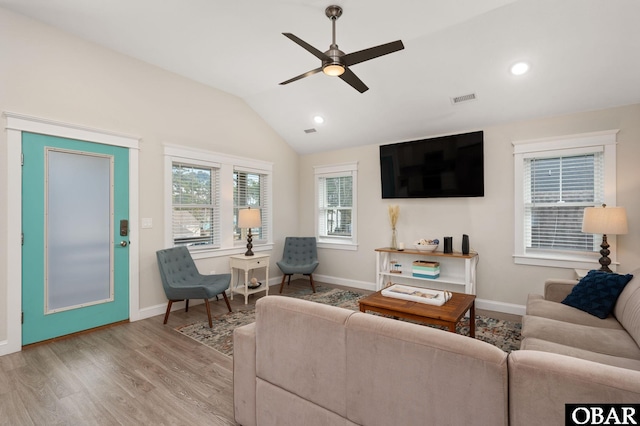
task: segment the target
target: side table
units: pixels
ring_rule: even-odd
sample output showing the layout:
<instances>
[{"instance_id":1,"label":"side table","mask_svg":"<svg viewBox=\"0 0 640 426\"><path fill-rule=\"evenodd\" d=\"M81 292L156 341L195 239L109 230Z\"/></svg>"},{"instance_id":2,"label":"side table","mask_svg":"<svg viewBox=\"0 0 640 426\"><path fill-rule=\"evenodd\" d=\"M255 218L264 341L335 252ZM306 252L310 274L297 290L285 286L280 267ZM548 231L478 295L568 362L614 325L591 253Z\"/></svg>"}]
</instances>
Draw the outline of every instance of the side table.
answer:
<instances>
[{"instance_id":1,"label":"side table","mask_svg":"<svg viewBox=\"0 0 640 426\"><path fill-rule=\"evenodd\" d=\"M234 293L244 294L245 300L245 306L248 302L248 295L264 291L265 291L268 296L269 287L268 283L269 277L269 270L270 254L256 254L252 256L238 255L230 256L231 284L231 300L233 300ZM249 289L249 271L259 268L265 268L265 279L263 284L257 288L253 289ZM238 277L236 270L244 271L244 282L242 285L237 283Z\"/></svg>"}]
</instances>

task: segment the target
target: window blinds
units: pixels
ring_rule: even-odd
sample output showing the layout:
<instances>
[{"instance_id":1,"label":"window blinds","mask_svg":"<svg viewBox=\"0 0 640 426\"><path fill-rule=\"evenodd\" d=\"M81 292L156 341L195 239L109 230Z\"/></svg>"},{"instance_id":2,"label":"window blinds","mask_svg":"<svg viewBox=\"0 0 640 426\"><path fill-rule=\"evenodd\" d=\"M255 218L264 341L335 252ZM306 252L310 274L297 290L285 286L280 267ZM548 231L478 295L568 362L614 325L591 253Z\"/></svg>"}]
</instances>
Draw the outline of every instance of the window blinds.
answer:
<instances>
[{"instance_id":1,"label":"window blinds","mask_svg":"<svg viewBox=\"0 0 640 426\"><path fill-rule=\"evenodd\" d=\"M263 173L236 168L234 171L233 181L234 189L234 240L244 240L244 230L237 227L239 209L243 209L248 207L260 209L261 217L261 227L252 229L252 231L254 241L267 241L269 238L269 231L270 215L268 199L268 183L269 175Z\"/></svg>"},{"instance_id":2,"label":"window blinds","mask_svg":"<svg viewBox=\"0 0 640 426\"><path fill-rule=\"evenodd\" d=\"M219 184L219 169L177 163L173 163L172 170L172 229L174 245L185 245L194 246L213 245L218 246L220 237L219 229L220 225L219 196L220 191Z\"/></svg>"},{"instance_id":3,"label":"window blinds","mask_svg":"<svg viewBox=\"0 0 640 426\"><path fill-rule=\"evenodd\" d=\"M590 251L594 250L594 235L581 232L583 211L585 207L601 204L604 196L604 156L602 152L580 155L525 159L524 187L525 199L525 239L527 248Z\"/></svg>"},{"instance_id":4,"label":"window blinds","mask_svg":"<svg viewBox=\"0 0 640 426\"><path fill-rule=\"evenodd\" d=\"M352 176L350 174L346 176L326 177L318 177L318 204L319 210L318 221L318 230L320 236L344 236L351 237L352 233L353 182Z\"/></svg>"}]
</instances>

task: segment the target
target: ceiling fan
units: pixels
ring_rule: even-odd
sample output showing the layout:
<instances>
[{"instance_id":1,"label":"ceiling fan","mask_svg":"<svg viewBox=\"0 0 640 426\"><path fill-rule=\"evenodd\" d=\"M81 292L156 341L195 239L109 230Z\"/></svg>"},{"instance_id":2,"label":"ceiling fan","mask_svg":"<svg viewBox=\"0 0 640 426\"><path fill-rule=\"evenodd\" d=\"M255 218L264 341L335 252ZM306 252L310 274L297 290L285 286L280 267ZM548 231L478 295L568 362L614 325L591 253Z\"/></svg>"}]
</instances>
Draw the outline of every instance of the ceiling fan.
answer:
<instances>
[{"instance_id":1,"label":"ceiling fan","mask_svg":"<svg viewBox=\"0 0 640 426\"><path fill-rule=\"evenodd\" d=\"M404 49L404 46L401 40L396 41L351 53L347 54L338 49L336 42L336 20L342 15L343 11L341 7L333 4L325 9L325 14L332 22L332 43L326 52L322 52L291 33L284 33L282 34L308 51L322 61L322 65L317 68L280 83L282 85L290 83L312 75L321 71L325 74L331 76L337 76L357 90L362 93L369 89L349 68L350 66L385 55Z\"/></svg>"}]
</instances>

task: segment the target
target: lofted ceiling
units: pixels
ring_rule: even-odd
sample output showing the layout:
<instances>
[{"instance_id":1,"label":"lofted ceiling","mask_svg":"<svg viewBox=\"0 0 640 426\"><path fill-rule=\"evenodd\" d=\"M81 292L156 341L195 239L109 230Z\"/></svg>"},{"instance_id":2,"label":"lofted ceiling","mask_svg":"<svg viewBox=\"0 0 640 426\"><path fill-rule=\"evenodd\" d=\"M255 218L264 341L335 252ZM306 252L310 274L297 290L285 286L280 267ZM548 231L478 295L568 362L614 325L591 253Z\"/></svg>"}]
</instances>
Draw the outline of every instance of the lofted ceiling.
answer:
<instances>
[{"instance_id":1,"label":"lofted ceiling","mask_svg":"<svg viewBox=\"0 0 640 426\"><path fill-rule=\"evenodd\" d=\"M0 0L0 7L23 14L109 48L241 97L301 155L367 144L379 144L481 129L485 126L534 118L640 103L640 0L395 0L389 3L378 0L113 0ZM284 86L278 83L319 66L320 61L281 34L289 31L321 51L327 50L331 42L331 24L324 11L332 3L345 9L337 24L337 45L346 53L401 39L406 49L350 67L370 89L362 95L338 78L319 73ZM509 67L520 60L530 62L531 70L518 78L510 74ZM453 105L451 98L475 93L475 100ZM315 124L313 116L324 116L324 124Z\"/></svg>"}]
</instances>

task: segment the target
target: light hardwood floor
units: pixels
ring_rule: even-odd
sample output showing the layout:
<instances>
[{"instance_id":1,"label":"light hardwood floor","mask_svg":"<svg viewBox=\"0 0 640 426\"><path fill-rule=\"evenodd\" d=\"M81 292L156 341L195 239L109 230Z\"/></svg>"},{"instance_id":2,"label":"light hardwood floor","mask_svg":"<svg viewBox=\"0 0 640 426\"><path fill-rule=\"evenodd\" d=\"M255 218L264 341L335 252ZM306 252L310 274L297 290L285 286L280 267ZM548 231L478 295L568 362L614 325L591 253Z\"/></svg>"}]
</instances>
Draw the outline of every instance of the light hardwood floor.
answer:
<instances>
[{"instance_id":1,"label":"light hardwood floor","mask_svg":"<svg viewBox=\"0 0 640 426\"><path fill-rule=\"evenodd\" d=\"M187 314L183 310L172 312L167 325L162 324L163 316L123 324L27 347L22 352L0 357L0 425L237 425L233 419L232 370L232 359L174 331L175 327L207 319L204 304L191 306ZM244 298L238 296L231 302L232 310L244 309L255 304L256 296L250 297L249 306L244 305ZM285 294L309 286L308 280L300 279L285 287ZM227 311L224 301L211 301L212 315L222 314ZM279 286L271 286L271 294L277 294Z\"/></svg>"}]
</instances>

